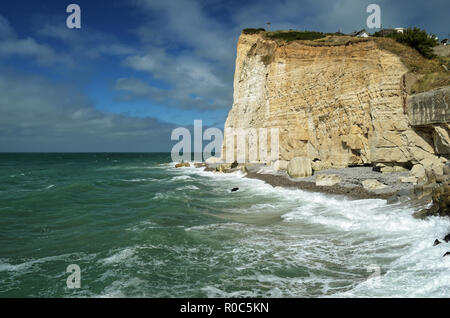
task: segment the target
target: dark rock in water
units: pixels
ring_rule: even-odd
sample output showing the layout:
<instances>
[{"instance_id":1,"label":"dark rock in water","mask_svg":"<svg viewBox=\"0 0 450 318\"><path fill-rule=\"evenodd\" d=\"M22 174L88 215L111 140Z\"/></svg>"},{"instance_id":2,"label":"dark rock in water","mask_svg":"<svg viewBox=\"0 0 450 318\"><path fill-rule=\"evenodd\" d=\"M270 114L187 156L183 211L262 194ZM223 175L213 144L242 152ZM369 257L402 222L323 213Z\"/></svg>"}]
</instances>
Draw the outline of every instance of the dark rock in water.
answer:
<instances>
[{"instance_id":1,"label":"dark rock in water","mask_svg":"<svg viewBox=\"0 0 450 318\"><path fill-rule=\"evenodd\" d=\"M444 237L444 239L447 243L448 242L450 241L450 233L448 234Z\"/></svg>"},{"instance_id":2,"label":"dark rock in water","mask_svg":"<svg viewBox=\"0 0 450 318\"><path fill-rule=\"evenodd\" d=\"M405 202L410 200L413 195L413 190L408 189L404 189L399 191L398 191L393 195L387 199L387 203L390 204L392 204L398 202Z\"/></svg>"},{"instance_id":3,"label":"dark rock in water","mask_svg":"<svg viewBox=\"0 0 450 318\"><path fill-rule=\"evenodd\" d=\"M239 188L234 188L230 191L233 192L235 192L239 190Z\"/></svg>"},{"instance_id":4,"label":"dark rock in water","mask_svg":"<svg viewBox=\"0 0 450 318\"><path fill-rule=\"evenodd\" d=\"M238 167L238 163L239 162L235 161L231 164L231 169L233 169L237 167Z\"/></svg>"},{"instance_id":5,"label":"dark rock in water","mask_svg":"<svg viewBox=\"0 0 450 318\"><path fill-rule=\"evenodd\" d=\"M450 256L450 251L448 252L446 252L443 256L443 257Z\"/></svg>"},{"instance_id":6,"label":"dark rock in water","mask_svg":"<svg viewBox=\"0 0 450 318\"><path fill-rule=\"evenodd\" d=\"M441 244L441 243L437 238L434 242L433 246L437 246L437 245Z\"/></svg>"},{"instance_id":7,"label":"dark rock in water","mask_svg":"<svg viewBox=\"0 0 450 318\"><path fill-rule=\"evenodd\" d=\"M435 203L433 203L430 208L423 209L414 213L413 212L413 217L420 219L423 219L429 216L432 216L439 215L439 206Z\"/></svg>"}]
</instances>

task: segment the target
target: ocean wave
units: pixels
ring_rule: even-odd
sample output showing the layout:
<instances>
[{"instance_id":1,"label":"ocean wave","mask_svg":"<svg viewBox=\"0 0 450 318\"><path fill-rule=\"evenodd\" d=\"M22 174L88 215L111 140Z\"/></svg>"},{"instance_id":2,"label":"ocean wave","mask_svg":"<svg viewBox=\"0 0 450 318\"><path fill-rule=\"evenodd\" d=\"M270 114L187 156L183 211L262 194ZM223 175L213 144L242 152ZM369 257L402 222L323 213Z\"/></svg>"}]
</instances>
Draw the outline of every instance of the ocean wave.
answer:
<instances>
[{"instance_id":1,"label":"ocean wave","mask_svg":"<svg viewBox=\"0 0 450 318\"><path fill-rule=\"evenodd\" d=\"M199 190L199 188L197 186L193 185L185 185L187 186L178 187L175 189L179 191L192 190Z\"/></svg>"},{"instance_id":2,"label":"ocean wave","mask_svg":"<svg viewBox=\"0 0 450 318\"><path fill-rule=\"evenodd\" d=\"M158 192L153 196L152 200L166 200L170 198L171 196L172 195L166 192L162 193L164 192Z\"/></svg>"},{"instance_id":3,"label":"ocean wave","mask_svg":"<svg viewBox=\"0 0 450 318\"><path fill-rule=\"evenodd\" d=\"M90 254L71 253L69 254L65 254L54 256L45 257L36 259L32 259L16 264L11 264L11 259L0 259L0 272L16 272L22 274L29 272L34 266L50 262L59 261L69 261L74 259L83 260L90 260L94 258L95 254L90 255Z\"/></svg>"},{"instance_id":4,"label":"ocean wave","mask_svg":"<svg viewBox=\"0 0 450 318\"><path fill-rule=\"evenodd\" d=\"M135 178L133 179L119 179L120 181L127 182L135 183L148 182L158 182L162 181L154 178Z\"/></svg>"},{"instance_id":5,"label":"ocean wave","mask_svg":"<svg viewBox=\"0 0 450 318\"><path fill-rule=\"evenodd\" d=\"M170 181L174 181L187 180L192 180L193 178L191 176L187 175L182 175L180 176L176 176L171 178Z\"/></svg>"},{"instance_id":6,"label":"ocean wave","mask_svg":"<svg viewBox=\"0 0 450 318\"><path fill-rule=\"evenodd\" d=\"M104 265L107 265L114 264L122 262L127 261L133 256L134 256L136 249L134 248L127 248L119 250L112 255L106 258L100 260L98 261Z\"/></svg>"}]
</instances>

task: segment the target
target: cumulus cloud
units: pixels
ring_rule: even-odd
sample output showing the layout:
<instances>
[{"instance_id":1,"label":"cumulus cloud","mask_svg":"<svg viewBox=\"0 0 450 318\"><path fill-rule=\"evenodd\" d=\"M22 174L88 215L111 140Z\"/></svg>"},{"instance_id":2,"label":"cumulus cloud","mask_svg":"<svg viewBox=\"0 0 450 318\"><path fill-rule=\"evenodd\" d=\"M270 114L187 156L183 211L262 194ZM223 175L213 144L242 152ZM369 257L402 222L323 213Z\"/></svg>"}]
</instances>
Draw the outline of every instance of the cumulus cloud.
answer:
<instances>
[{"instance_id":1,"label":"cumulus cloud","mask_svg":"<svg viewBox=\"0 0 450 318\"><path fill-rule=\"evenodd\" d=\"M69 66L73 65L73 60L69 55L55 52L55 50L50 46L38 42L34 39L30 37L24 38L18 38L15 32L6 18L0 16L0 57L21 57L34 59L38 64L46 66L55 65L62 65Z\"/></svg>"},{"instance_id":2,"label":"cumulus cloud","mask_svg":"<svg viewBox=\"0 0 450 318\"><path fill-rule=\"evenodd\" d=\"M134 118L122 115L102 112L95 109L88 98L68 87L52 83L39 76L24 76L2 71L0 75L0 151L153 151L157 150L168 151L171 147L170 134L175 125L163 123L153 118Z\"/></svg>"},{"instance_id":3,"label":"cumulus cloud","mask_svg":"<svg viewBox=\"0 0 450 318\"><path fill-rule=\"evenodd\" d=\"M212 17L206 10L216 3L210 2L203 3L197 0L157 1L159 0L134 0L133 3L143 12L153 17L136 30L143 43L151 45L155 45L168 47L177 46L183 46L192 49L195 53L198 56L221 61L221 60L228 59L233 56L233 52L230 53L230 40L233 41L237 38L233 30L227 25Z\"/></svg>"},{"instance_id":4,"label":"cumulus cloud","mask_svg":"<svg viewBox=\"0 0 450 318\"><path fill-rule=\"evenodd\" d=\"M16 34L12 27L7 19L0 15L0 39L8 39L15 38L16 36Z\"/></svg>"},{"instance_id":5,"label":"cumulus cloud","mask_svg":"<svg viewBox=\"0 0 450 318\"><path fill-rule=\"evenodd\" d=\"M232 100L232 90L235 50L234 46L238 35L226 26L210 16L201 2L197 1L167 1L137 0L132 3L143 13L154 18L150 19L136 29L135 33L142 43L143 53L129 56L123 60L122 65L136 71L147 73L149 77L157 79L171 87L166 93L165 103L169 106L187 109L212 110L231 108ZM159 91L155 98L162 98ZM148 94L145 98L152 99L152 95ZM143 96L134 95L138 98Z\"/></svg>"},{"instance_id":6,"label":"cumulus cloud","mask_svg":"<svg viewBox=\"0 0 450 318\"><path fill-rule=\"evenodd\" d=\"M125 59L122 64L134 70L150 73L153 78L160 80L170 86L171 90L152 90L156 95L148 94L145 97L152 99L155 98L159 100L165 96L166 102L169 106L184 108L194 108L203 110L223 108L229 108L231 101L231 85L217 75L215 71L215 66L203 60L187 55L170 56L163 50L153 49L149 54L138 56L130 56ZM137 97L144 97L138 91L130 86L127 88L122 85L120 88L125 89ZM141 83L137 86L141 87Z\"/></svg>"},{"instance_id":7,"label":"cumulus cloud","mask_svg":"<svg viewBox=\"0 0 450 318\"><path fill-rule=\"evenodd\" d=\"M144 98L149 98L153 100L160 101L164 99L167 95L166 91L159 88L153 87L142 81L134 78L121 78L116 81L115 88L116 90L126 92L125 99L131 99L135 97Z\"/></svg>"},{"instance_id":8,"label":"cumulus cloud","mask_svg":"<svg viewBox=\"0 0 450 318\"><path fill-rule=\"evenodd\" d=\"M135 54L137 50L130 46L123 44L113 35L90 29L88 31L84 30L72 30L67 28L64 23L52 24L47 23L37 31L37 36L41 38L47 38L59 40L67 46L74 55L95 59L105 55L120 56Z\"/></svg>"}]
</instances>

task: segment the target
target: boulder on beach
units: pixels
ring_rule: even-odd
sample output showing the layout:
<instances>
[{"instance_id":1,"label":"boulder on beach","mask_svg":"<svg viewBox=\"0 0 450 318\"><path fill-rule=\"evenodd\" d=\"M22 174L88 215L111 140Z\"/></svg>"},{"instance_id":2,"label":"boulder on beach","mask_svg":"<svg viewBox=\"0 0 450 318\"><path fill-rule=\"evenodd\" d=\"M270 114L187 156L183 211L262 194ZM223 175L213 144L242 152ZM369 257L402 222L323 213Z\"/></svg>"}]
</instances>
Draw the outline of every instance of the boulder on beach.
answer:
<instances>
[{"instance_id":1,"label":"boulder on beach","mask_svg":"<svg viewBox=\"0 0 450 318\"><path fill-rule=\"evenodd\" d=\"M441 244L441 243L437 238L434 242L433 246L437 246L437 245Z\"/></svg>"},{"instance_id":2,"label":"boulder on beach","mask_svg":"<svg viewBox=\"0 0 450 318\"><path fill-rule=\"evenodd\" d=\"M398 178L398 181L401 183L408 183L417 184L417 180L418 181L417 177L413 176L408 176L410 177L402 177Z\"/></svg>"},{"instance_id":3,"label":"boulder on beach","mask_svg":"<svg viewBox=\"0 0 450 318\"><path fill-rule=\"evenodd\" d=\"M379 163L374 166L381 172L384 173L403 172L404 172L409 170L400 165L390 164Z\"/></svg>"},{"instance_id":4,"label":"boulder on beach","mask_svg":"<svg viewBox=\"0 0 450 318\"><path fill-rule=\"evenodd\" d=\"M333 174L321 174L316 176L316 186L332 186L340 183L341 182L341 178L339 175Z\"/></svg>"},{"instance_id":5,"label":"boulder on beach","mask_svg":"<svg viewBox=\"0 0 450 318\"><path fill-rule=\"evenodd\" d=\"M286 171L288 168L289 161L281 160L277 160L272 163L272 168L273 166L274 170L278 171L282 170Z\"/></svg>"},{"instance_id":6,"label":"boulder on beach","mask_svg":"<svg viewBox=\"0 0 450 318\"><path fill-rule=\"evenodd\" d=\"M311 161L309 158L305 157L294 157L289 163L287 169L289 177L300 178L312 176L312 172Z\"/></svg>"},{"instance_id":7,"label":"boulder on beach","mask_svg":"<svg viewBox=\"0 0 450 318\"><path fill-rule=\"evenodd\" d=\"M237 167L239 166L237 165L239 165L237 161L234 161L231 165L231 169L233 169Z\"/></svg>"},{"instance_id":8,"label":"boulder on beach","mask_svg":"<svg viewBox=\"0 0 450 318\"><path fill-rule=\"evenodd\" d=\"M363 181L362 180L362 184L365 190L375 190L387 188L387 185L384 184L375 179L367 179Z\"/></svg>"}]
</instances>

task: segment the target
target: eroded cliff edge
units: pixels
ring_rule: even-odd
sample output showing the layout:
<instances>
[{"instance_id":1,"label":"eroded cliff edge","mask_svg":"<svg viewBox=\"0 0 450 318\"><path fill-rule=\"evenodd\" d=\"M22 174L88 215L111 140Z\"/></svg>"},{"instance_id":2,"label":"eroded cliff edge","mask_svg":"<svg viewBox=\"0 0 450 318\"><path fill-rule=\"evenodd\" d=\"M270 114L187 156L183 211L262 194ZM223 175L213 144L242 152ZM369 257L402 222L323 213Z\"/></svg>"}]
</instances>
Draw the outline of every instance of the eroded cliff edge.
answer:
<instances>
[{"instance_id":1,"label":"eroded cliff edge","mask_svg":"<svg viewBox=\"0 0 450 318\"><path fill-rule=\"evenodd\" d=\"M318 170L368 164L377 165L383 169L408 169L426 160L440 164L444 163L448 155L448 139L449 125L445 120L417 125L411 122L413 117L408 103L413 103L407 92L407 77L408 69L397 55L381 48L374 40L349 42L337 45L313 45L299 41L281 43L266 38L261 34L241 34L238 42L234 86L234 102L225 125L225 139L221 156L226 159L227 128L279 128L279 160L286 163L296 157L310 158L313 170ZM449 97L448 90L443 89L444 113L448 114Z\"/></svg>"}]
</instances>

